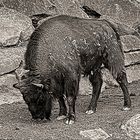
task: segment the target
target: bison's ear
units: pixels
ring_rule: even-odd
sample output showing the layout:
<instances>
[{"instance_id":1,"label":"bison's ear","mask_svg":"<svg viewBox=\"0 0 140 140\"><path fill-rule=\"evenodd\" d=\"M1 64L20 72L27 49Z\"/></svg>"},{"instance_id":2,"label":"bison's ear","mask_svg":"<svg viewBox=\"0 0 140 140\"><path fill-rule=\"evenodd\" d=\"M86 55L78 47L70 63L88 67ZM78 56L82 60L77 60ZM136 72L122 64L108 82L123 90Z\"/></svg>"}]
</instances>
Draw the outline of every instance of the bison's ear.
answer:
<instances>
[{"instance_id":1,"label":"bison's ear","mask_svg":"<svg viewBox=\"0 0 140 140\"><path fill-rule=\"evenodd\" d=\"M44 85L39 83L32 83L32 85L36 86L43 89L44 87Z\"/></svg>"},{"instance_id":2,"label":"bison's ear","mask_svg":"<svg viewBox=\"0 0 140 140\"><path fill-rule=\"evenodd\" d=\"M17 84L13 84L13 87L19 89L20 89L20 87L19 83L15 83Z\"/></svg>"}]
</instances>

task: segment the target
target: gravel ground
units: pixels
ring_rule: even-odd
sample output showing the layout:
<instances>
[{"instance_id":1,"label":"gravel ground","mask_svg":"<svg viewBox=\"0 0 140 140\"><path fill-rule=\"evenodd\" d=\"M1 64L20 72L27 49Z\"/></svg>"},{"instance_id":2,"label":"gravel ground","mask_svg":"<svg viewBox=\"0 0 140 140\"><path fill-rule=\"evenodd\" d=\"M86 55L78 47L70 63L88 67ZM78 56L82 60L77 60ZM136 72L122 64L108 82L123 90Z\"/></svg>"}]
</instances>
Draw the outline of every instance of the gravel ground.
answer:
<instances>
[{"instance_id":1,"label":"gravel ground","mask_svg":"<svg viewBox=\"0 0 140 140\"><path fill-rule=\"evenodd\" d=\"M0 140L57 140L90 140L80 135L80 131L91 129L100 128L106 132L111 136L106 140L132 140L120 129L121 125L125 123L128 119L136 114L140 113L139 106L140 108L140 81L133 83L129 85L130 92L137 96L131 96L132 102L132 110L127 112L120 111L123 105L123 98L122 91L118 88L111 88L104 91L101 95L98 102L97 113L90 115L84 114L87 108L90 101L91 96L79 95L77 100L76 107L76 114L77 118L75 124L69 125L64 124L63 121L57 121L56 118L58 114L58 103L54 102L53 110L51 118L51 121L47 121L37 122L31 120L31 116L28 110L26 105L22 99L21 101L21 96L19 92L14 92L12 89L8 90L1 88L0 98L2 95L9 96L11 90L12 95L20 98L19 102L15 102L10 104L4 104L0 105Z\"/></svg>"}]
</instances>

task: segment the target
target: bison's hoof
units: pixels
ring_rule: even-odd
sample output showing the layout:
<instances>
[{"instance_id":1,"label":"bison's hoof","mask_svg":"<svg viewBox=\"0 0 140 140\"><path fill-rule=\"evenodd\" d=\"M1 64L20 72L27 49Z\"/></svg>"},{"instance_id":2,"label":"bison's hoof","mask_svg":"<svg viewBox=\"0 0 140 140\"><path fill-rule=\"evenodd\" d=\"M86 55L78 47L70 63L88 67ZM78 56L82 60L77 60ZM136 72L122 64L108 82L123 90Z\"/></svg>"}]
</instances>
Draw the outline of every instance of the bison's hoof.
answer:
<instances>
[{"instance_id":1,"label":"bison's hoof","mask_svg":"<svg viewBox=\"0 0 140 140\"><path fill-rule=\"evenodd\" d=\"M62 120L66 118L66 116L64 115L60 115L62 116L58 116L57 119L58 120Z\"/></svg>"},{"instance_id":2,"label":"bison's hoof","mask_svg":"<svg viewBox=\"0 0 140 140\"><path fill-rule=\"evenodd\" d=\"M75 115L74 114L72 115L68 115L68 117L66 119L65 124L70 125L75 123Z\"/></svg>"},{"instance_id":3,"label":"bison's hoof","mask_svg":"<svg viewBox=\"0 0 140 140\"><path fill-rule=\"evenodd\" d=\"M95 113L95 111L91 110L87 110L86 113L87 114L89 115Z\"/></svg>"},{"instance_id":4,"label":"bison's hoof","mask_svg":"<svg viewBox=\"0 0 140 140\"><path fill-rule=\"evenodd\" d=\"M129 107L123 107L122 110L124 111L128 111L132 109Z\"/></svg>"},{"instance_id":5,"label":"bison's hoof","mask_svg":"<svg viewBox=\"0 0 140 140\"><path fill-rule=\"evenodd\" d=\"M70 125L76 123L74 122L76 121L67 119L65 123L65 124Z\"/></svg>"}]
</instances>

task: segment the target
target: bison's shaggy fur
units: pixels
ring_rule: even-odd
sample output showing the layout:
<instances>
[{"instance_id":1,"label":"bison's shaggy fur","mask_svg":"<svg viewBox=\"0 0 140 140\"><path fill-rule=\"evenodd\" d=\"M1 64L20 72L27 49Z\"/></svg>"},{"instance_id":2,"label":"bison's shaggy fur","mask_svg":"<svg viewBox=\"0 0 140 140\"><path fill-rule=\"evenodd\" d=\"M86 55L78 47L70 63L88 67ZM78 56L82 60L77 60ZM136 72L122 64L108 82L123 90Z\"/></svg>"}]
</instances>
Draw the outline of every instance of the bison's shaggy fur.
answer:
<instances>
[{"instance_id":1,"label":"bison's shaggy fur","mask_svg":"<svg viewBox=\"0 0 140 140\"><path fill-rule=\"evenodd\" d=\"M109 70L120 85L123 91L124 95L124 104L125 110L131 108L131 103L129 95L127 88L127 82L124 64L124 58L121 44L119 36L114 28L110 23L105 20L82 19L80 18L61 15L47 20L40 25L33 33L30 39L25 56L25 69L30 71L24 76L23 76L19 87L24 99L28 106L33 118L38 119L49 118L51 113L51 103L53 97L58 98L59 103L60 107L60 111L59 116L66 115L67 111L63 96L65 95L69 106L67 119L66 123L71 124L75 119L75 103L78 92L80 75L83 73L85 76L89 76L89 79L93 86L93 93L90 105L89 105L87 113L92 113L96 111L97 102L100 92L102 84L101 67L104 63L104 66Z\"/></svg>"}]
</instances>

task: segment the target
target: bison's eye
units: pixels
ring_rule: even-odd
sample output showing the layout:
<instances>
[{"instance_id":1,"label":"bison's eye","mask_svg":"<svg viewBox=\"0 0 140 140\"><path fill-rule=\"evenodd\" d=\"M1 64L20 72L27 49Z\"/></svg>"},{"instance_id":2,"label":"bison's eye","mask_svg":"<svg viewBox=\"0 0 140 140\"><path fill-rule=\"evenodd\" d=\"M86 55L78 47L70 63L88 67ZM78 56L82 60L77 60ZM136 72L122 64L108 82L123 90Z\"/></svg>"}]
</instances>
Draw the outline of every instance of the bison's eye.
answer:
<instances>
[{"instance_id":1,"label":"bison's eye","mask_svg":"<svg viewBox=\"0 0 140 140\"><path fill-rule=\"evenodd\" d=\"M27 79L26 78L26 76L24 74L21 78L21 80Z\"/></svg>"}]
</instances>

